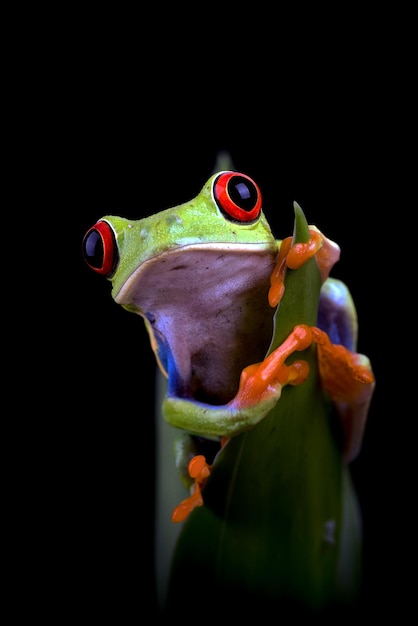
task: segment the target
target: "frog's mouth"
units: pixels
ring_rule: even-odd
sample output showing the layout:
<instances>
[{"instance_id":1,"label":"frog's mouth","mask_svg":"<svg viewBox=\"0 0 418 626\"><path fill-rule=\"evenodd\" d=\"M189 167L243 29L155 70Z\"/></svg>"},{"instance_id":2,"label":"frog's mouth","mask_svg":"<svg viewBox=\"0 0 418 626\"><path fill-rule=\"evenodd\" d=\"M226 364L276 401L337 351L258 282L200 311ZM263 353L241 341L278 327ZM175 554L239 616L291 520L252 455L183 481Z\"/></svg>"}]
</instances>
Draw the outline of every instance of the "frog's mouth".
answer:
<instances>
[{"instance_id":1,"label":"frog's mouth","mask_svg":"<svg viewBox=\"0 0 418 626\"><path fill-rule=\"evenodd\" d=\"M144 317L158 363L168 378L168 392L171 396L190 399L214 405L224 404L231 400L237 392L241 370L247 365L261 361L265 355L272 339L274 310L268 305L268 292L277 249L270 244L221 244L183 246L180 251L166 252L142 264L127 282L116 299L130 310L134 310Z\"/></svg>"}]
</instances>

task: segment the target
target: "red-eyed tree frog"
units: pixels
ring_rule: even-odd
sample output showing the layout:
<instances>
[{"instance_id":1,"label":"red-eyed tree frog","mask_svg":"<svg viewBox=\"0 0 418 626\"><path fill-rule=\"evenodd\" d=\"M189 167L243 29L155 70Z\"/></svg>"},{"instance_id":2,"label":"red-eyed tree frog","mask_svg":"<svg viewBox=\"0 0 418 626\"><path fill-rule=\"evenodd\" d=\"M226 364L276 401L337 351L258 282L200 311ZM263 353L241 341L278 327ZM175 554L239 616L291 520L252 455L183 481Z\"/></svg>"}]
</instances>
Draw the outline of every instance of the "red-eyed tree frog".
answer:
<instances>
[{"instance_id":1,"label":"red-eyed tree frog","mask_svg":"<svg viewBox=\"0 0 418 626\"><path fill-rule=\"evenodd\" d=\"M244 173L225 169L212 175L194 200L136 221L109 215L103 217L87 231L83 241L83 256L90 268L111 281L113 299L127 310L142 316L159 366L168 381L168 391L163 403L163 414L168 423L190 434L190 445L181 445L186 456L192 494L173 513L173 521L183 521L194 507L202 504L202 487L210 473L212 459L206 453L207 442L223 447L229 438L252 428L268 414L280 399L283 385L302 385L309 375L309 367L303 357L287 364L288 357L315 343L323 388L337 407L346 441L341 452L348 463L360 450L366 418L374 387L374 378L368 358L356 352L357 332L356 312L348 289L341 281L329 277L329 271L339 257L339 248L312 225L308 243L294 244L291 237L280 241L273 234L262 209L262 196L257 183ZM275 323L275 314L283 295L286 270L297 268L312 256L316 257L323 282L320 294L317 326L297 325L281 345L268 354ZM183 467L185 459L178 459L178 466Z\"/></svg>"}]
</instances>

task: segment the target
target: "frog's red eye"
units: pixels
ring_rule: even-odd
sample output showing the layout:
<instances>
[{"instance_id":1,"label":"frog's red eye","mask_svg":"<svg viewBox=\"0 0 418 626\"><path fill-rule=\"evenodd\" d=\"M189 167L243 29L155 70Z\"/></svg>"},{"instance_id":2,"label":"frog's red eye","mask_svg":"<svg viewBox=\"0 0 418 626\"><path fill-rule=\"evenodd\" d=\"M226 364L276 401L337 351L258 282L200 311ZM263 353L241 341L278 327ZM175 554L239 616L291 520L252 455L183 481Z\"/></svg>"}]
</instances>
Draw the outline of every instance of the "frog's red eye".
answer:
<instances>
[{"instance_id":1,"label":"frog's red eye","mask_svg":"<svg viewBox=\"0 0 418 626\"><path fill-rule=\"evenodd\" d=\"M119 257L115 234L112 228L108 222L100 220L88 230L83 239L82 246L82 252L84 260L90 268L101 275L108 277L114 272Z\"/></svg>"},{"instance_id":2,"label":"frog's red eye","mask_svg":"<svg viewBox=\"0 0 418 626\"><path fill-rule=\"evenodd\" d=\"M224 215L229 219L239 222L251 222L257 219L260 214L262 201L260 189L255 182L249 177L244 174L233 172L223 172L213 181L213 196L218 206Z\"/></svg>"}]
</instances>

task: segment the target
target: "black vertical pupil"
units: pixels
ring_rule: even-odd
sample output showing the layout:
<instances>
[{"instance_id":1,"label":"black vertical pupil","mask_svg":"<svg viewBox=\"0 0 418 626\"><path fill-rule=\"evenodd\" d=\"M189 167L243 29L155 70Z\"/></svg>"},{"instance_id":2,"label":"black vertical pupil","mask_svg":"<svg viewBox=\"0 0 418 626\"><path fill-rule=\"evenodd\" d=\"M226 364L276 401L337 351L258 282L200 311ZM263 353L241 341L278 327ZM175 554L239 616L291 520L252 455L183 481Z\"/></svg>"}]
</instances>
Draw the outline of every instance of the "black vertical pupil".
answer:
<instances>
[{"instance_id":1,"label":"black vertical pupil","mask_svg":"<svg viewBox=\"0 0 418 626\"><path fill-rule=\"evenodd\" d=\"M238 176L233 176L228 183L228 192L231 199L240 209L250 212L256 204L257 200L257 191L254 185L244 177Z\"/></svg>"},{"instance_id":2,"label":"black vertical pupil","mask_svg":"<svg viewBox=\"0 0 418 626\"><path fill-rule=\"evenodd\" d=\"M85 257L88 262L92 267L100 269L103 265L104 253L103 243L102 238L99 232L93 229L88 235L85 240L84 245L84 253Z\"/></svg>"}]
</instances>

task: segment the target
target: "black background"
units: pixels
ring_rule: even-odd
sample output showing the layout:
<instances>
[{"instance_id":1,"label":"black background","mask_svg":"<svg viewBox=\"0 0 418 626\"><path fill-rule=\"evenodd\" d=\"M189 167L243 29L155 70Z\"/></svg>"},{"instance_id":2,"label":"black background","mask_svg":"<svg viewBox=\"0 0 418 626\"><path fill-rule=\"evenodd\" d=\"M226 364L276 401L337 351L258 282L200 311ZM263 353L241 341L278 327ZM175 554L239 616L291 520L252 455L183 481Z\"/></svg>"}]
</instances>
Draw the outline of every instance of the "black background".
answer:
<instances>
[{"instance_id":1,"label":"black background","mask_svg":"<svg viewBox=\"0 0 418 626\"><path fill-rule=\"evenodd\" d=\"M153 575L154 428L153 415L155 362L142 321L112 302L109 282L90 272L81 259L81 241L86 229L107 212L136 219L194 198L211 174L219 150L229 150L236 168L252 176L261 188L265 213L278 239L292 234L294 200L300 204L308 220L341 246L341 258L331 274L347 282L356 303L359 321L359 350L370 357L377 381L362 452L351 468L363 513L364 531L364 599L360 610L375 615L393 610L401 614L410 601L412 580L404 564L412 549L409 437L409 415L403 408L403 386L409 384L411 373L402 372L397 350L403 329L390 313L396 308L398 248L408 198L403 184L409 173L399 167L409 129L400 110L409 97L388 53L377 62L365 32L361 34L365 54L352 58L353 44L349 37L334 60L336 37L312 59L309 50L297 61L291 52L297 43L284 50L264 40L255 57L253 45L223 48L221 41L196 63L193 52L204 43L195 35L178 53L176 36L159 58L153 45L138 44L139 34L117 46L107 31L99 34L91 21L89 30L77 29L75 38L67 32L62 48L58 31L42 58L43 78L39 85L39 66L29 62L30 94L39 94L25 120L33 194L42 212L48 208L47 226L40 228L47 253L37 291L37 309L42 321L42 333L33 325L34 342L48 364L37 392L41 409L51 416L36 422L36 435L43 441L35 463L43 469L42 478L35 481L36 517L43 531L34 531L33 581L37 578L37 563L47 564L47 573L33 603L42 609L52 596L59 604L58 613L92 618L129 613L138 616L155 607ZM396 92L397 108L388 102ZM59 48L58 62L50 59Z\"/></svg>"}]
</instances>

